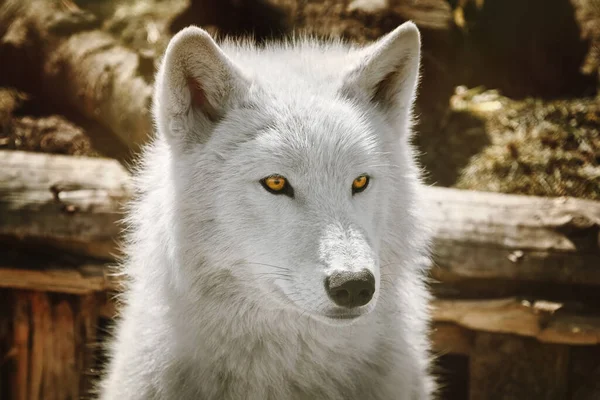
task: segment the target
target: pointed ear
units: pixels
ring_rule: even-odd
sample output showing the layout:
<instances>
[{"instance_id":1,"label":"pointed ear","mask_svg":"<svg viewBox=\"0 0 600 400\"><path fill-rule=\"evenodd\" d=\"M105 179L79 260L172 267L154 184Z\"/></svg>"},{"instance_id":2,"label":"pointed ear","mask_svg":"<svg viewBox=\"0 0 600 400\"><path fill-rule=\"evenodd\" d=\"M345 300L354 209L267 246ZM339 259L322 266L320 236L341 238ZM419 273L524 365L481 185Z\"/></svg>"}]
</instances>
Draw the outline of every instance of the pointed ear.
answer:
<instances>
[{"instance_id":1,"label":"pointed ear","mask_svg":"<svg viewBox=\"0 0 600 400\"><path fill-rule=\"evenodd\" d=\"M206 142L215 126L231 108L235 107L243 98L251 83L224 53L206 31L196 27L188 27L176 34L170 41L157 75L154 97L154 113L157 126L171 143L178 141L184 144L192 142Z\"/></svg>"},{"instance_id":2,"label":"pointed ear","mask_svg":"<svg viewBox=\"0 0 600 400\"><path fill-rule=\"evenodd\" d=\"M409 116L413 105L419 78L420 58L420 34L415 24L411 22L406 22L374 43L362 50L358 60L344 76L342 84L342 93L356 100L369 102L381 110L394 124L400 118L406 121Z\"/></svg>"}]
</instances>

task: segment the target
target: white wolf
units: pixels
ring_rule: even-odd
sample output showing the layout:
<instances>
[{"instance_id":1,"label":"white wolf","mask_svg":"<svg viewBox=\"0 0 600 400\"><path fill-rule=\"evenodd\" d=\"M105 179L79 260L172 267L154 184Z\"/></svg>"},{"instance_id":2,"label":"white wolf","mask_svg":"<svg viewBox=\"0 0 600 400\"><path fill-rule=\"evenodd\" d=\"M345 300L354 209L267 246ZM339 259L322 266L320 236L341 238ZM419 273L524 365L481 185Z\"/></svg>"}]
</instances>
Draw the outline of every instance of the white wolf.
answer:
<instances>
[{"instance_id":1,"label":"white wolf","mask_svg":"<svg viewBox=\"0 0 600 400\"><path fill-rule=\"evenodd\" d=\"M169 44L157 76L153 106L158 135L146 152L137 179L138 198L130 213L130 231L124 272L129 279L106 373L98 388L102 400L153 399L371 399L430 400L434 384L430 372L428 337L428 293L424 282L429 236L420 215L419 176L410 144L411 112L419 77L420 35L415 25L407 22L369 46L356 47L332 40L298 39L261 48L227 40L219 46L205 31L193 26L178 33Z\"/></svg>"}]
</instances>

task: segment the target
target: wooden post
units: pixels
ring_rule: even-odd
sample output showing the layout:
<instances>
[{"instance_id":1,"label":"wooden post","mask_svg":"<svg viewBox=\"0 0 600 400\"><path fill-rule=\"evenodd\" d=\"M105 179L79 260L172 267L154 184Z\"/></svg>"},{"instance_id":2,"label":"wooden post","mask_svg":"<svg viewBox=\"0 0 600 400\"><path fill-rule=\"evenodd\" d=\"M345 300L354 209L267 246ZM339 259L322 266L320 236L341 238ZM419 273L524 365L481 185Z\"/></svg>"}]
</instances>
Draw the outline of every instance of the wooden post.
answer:
<instances>
[{"instance_id":1,"label":"wooden post","mask_svg":"<svg viewBox=\"0 0 600 400\"><path fill-rule=\"evenodd\" d=\"M6 376L2 373L5 367L11 372L8 383L10 400L77 400L88 394L90 383L86 373L94 360L92 354L95 336L98 302L95 294L83 296L76 296L36 291L15 291L14 296L15 306L12 313L12 331L10 349L6 357L12 361L0 363L0 376Z\"/></svg>"},{"instance_id":2,"label":"wooden post","mask_svg":"<svg viewBox=\"0 0 600 400\"><path fill-rule=\"evenodd\" d=\"M576 400L595 400L600 399L600 346L584 346L580 347L573 347L571 350L571 357L569 379L569 386L570 388L569 399Z\"/></svg>"},{"instance_id":3,"label":"wooden post","mask_svg":"<svg viewBox=\"0 0 600 400\"><path fill-rule=\"evenodd\" d=\"M526 399L563 400L567 398L568 388L569 350L567 345L545 344L532 339L510 335L494 334L480 332L476 335L474 348L471 354L470 365L470 400L477 400L483 399L492 400Z\"/></svg>"},{"instance_id":4,"label":"wooden post","mask_svg":"<svg viewBox=\"0 0 600 400\"><path fill-rule=\"evenodd\" d=\"M11 392L13 400L28 400L28 394L27 390L28 384L29 356L29 345L28 341L30 333L30 305L28 301L27 296L22 293L18 293L15 298L15 305L13 317L13 341L12 346L14 357L13 376L11 380Z\"/></svg>"},{"instance_id":5,"label":"wooden post","mask_svg":"<svg viewBox=\"0 0 600 400\"><path fill-rule=\"evenodd\" d=\"M12 296L12 292L8 290L0 289L0 320L0 399L10 398L10 383L12 362L16 353L13 346L12 329L13 323L12 318L14 310L14 296Z\"/></svg>"},{"instance_id":6,"label":"wooden post","mask_svg":"<svg viewBox=\"0 0 600 400\"><path fill-rule=\"evenodd\" d=\"M75 316L75 325L77 329L75 332L75 345L78 350L77 357L77 364L79 367L79 388L84 395L88 394L92 388L92 379L96 378L93 371L93 367L96 361L95 356L95 351L98 347L97 340L98 321L100 316L99 312L105 296L104 292L94 293L79 297L78 308L78 312Z\"/></svg>"},{"instance_id":7,"label":"wooden post","mask_svg":"<svg viewBox=\"0 0 600 400\"><path fill-rule=\"evenodd\" d=\"M52 398L52 393L43 391L42 385L48 386L50 382L44 382L48 378L43 376L44 368L44 360L48 358L51 347L52 332L51 307L48 297L42 292L29 292L29 297L31 304L31 309L32 331L30 347L31 347L31 363L29 381L30 389L29 394L29 398L34 399L38 399L43 395L47 398Z\"/></svg>"}]
</instances>

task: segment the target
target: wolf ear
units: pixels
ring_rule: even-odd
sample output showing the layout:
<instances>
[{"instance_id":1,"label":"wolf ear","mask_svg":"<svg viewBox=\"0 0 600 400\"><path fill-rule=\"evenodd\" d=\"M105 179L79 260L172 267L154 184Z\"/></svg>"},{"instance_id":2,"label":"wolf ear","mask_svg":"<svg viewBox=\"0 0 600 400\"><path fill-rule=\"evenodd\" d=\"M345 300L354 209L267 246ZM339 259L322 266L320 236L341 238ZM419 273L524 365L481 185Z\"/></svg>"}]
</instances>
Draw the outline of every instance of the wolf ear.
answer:
<instances>
[{"instance_id":1,"label":"wolf ear","mask_svg":"<svg viewBox=\"0 0 600 400\"><path fill-rule=\"evenodd\" d=\"M177 140L187 143L194 141L202 143L208 139L215 125L222 119L226 112L238 103L250 86L250 82L217 45L207 32L197 27L188 27L176 34L170 41L156 79L154 101L154 116L159 129L170 141Z\"/></svg>"},{"instance_id":2,"label":"wolf ear","mask_svg":"<svg viewBox=\"0 0 600 400\"><path fill-rule=\"evenodd\" d=\"M358 62L351 66L349 71L345 74L342 84L342 93L359 101L366 101L374 105L391 118L391 122L396 122L398 118L406 119L411 111L418 84L420 63L420 34L415 24L411 22L406 22L361 51Z\"/></svg>"}]
</instances>

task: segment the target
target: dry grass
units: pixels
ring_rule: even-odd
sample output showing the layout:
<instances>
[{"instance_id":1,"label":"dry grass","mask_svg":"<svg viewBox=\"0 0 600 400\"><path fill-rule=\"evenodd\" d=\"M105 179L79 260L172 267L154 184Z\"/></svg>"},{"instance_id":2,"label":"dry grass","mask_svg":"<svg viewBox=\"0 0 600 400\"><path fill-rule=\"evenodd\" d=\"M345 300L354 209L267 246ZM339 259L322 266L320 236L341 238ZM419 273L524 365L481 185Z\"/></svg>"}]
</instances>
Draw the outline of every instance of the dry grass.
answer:
<instances>
[{"instance_id":1,"label":"dry grass","mask_svg":"<svg viewBox=\"0 0 600 400\"><path fill-rule=\"evenodd\" d=\"M452 100L452 109L458 112L469 112L481 120L490 143L471 158L461 172L454 186L464 189L545 196L572 196L600 200L600 99L577 99L545 102L538 100L512 101L493 92L469 91L461 90Z\"/></svg>"}]
</instances>

